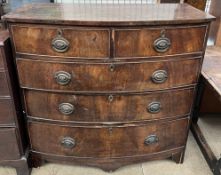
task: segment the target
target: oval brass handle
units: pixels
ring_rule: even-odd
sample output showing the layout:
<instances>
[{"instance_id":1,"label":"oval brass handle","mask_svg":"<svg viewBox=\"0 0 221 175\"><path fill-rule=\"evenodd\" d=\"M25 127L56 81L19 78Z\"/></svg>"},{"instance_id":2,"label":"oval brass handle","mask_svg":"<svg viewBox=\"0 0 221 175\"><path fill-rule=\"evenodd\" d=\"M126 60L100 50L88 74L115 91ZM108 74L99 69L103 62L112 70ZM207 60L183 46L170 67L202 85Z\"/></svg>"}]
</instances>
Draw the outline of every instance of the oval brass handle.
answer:
<instances>
[{"instance_id":1,"label":"oval brass handle","mask_svg":"<svg viewBox=\"0 0 221 175\"><path fill-rule=\"evenodd\" d=\"M162 30L161 32L161 36L154 41L153 45L155 50L158 52L162 53L168 51L169 47L170 49L171 43L171 42L169 38L165 37L165 30Z\"/></svg>"},{"instance_id":2,"label":"oval brass handle","mask_svg":"<svg viewBox=\"0 0 221 175\"><path fill-rule=\"evenodd\" d=\"M62 53L66 52L69 48L70 43L62 36L62 31L60 30L58 30L58 33L56 37L52 40L51 45L54 51L61 53Z\"/></svg>"},{"instance_id":3,"label":"oval brass handle","mask_svg":"<svg viewBox=\"0 0 221 175\"><path fill-rule=\"evenodd\" d=\"M159 140L159 138L155 135L151 135L147 137L146 137L144 141L145 146L146 145L149 145L157 143Z\"/></svg>"},{"instance_id":4,"label":"oval brass handle","mask_svg":"<svg viewBox=\"0 0 221 175\"><path fill-rule=\"evenodd\" d=\"M151 77L153 82L156 83L161 84L159 83L164 83L167 79L168 78L168 74L167 71L163 70L159 70L155 71L152 75L152 77Z\"/></svg>"},{"instance_id":5,"label":"oval brass handle","mask_svg":"<svg viewBox=\"0 0 221 175\"><path fill-rule=\"evenodd\" d=\"M149 104L148 107L148 112L155 114L156 113L160 112L161 108L161 103L159 102L153 102Z\"/></svg>"},{"instance_id":6,"label":"oval brass handle","mask_svg":"<svg viewBox=\"0 0 221 175\"><path fill-rule=\"evenodd\" d=\"M62 114L66 115L70 115L71 114L74 112L75 108L72 104L68 103L61 103L59 106L59 110Z\"/></svg>"},{"instance_id":7,"label":"oval brass handle","mask_svg":"<svg viewBox=\"0 0 221 175\"><path fill-rule=\"evenodd\" d=\"M57 83L61 85L65 85L69 84L69 83L71 80L71 74L67 72L63 71L59 71L55 73L54 77Z\"/></svg>"},{"instance_id":8,"label":"oval brass handle","mask_svg":"<svg viewBox=\"0 0 221 175\"><path fill-rule=\"evenodd\" d=\"M65 148L71 149L75 147L76 146L76 142L75 139L68 137L64 137L61 142L61 145Z\"/></svg>"}]
</instances>

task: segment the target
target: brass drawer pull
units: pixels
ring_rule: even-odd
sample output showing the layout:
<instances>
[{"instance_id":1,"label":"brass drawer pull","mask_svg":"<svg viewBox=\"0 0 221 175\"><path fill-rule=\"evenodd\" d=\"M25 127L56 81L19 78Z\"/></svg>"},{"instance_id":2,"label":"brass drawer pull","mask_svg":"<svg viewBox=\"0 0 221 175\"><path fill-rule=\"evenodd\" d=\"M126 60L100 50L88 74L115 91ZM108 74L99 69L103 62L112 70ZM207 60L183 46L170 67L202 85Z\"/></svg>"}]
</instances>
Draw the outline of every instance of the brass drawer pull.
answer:
<instances>
[{"instance_id":1,"label":"brass drawer pull","mask_svg":"<svg viewBox=\"0 0 221 175\"><path fill-rule=\"evenodd\" d=\"M155 71L152 75L152 77L151 77L153 82L156 83L160 84L165 82L167 80L168 76L168 75L167 71L163 70L159 70Z\"/></svg>"},{"instance_id":2,"label":"brass drawer pull","mask_svg":"<svg viewBox=\"0 0 221 175\"><path fill-rule=\"evenodd\" d=\"M147 137L146 137L144 141L145 146L146 145L149 145L157 143L159 140L159 138L155 135L151 135Z\"/></svg>"},{"instance_id":3,"label":"brass drawer pull","mask_svg":"<svg viewBox=\"0 0 221 175\"><path fill-rule=\"evenodd\" d=\"M62 31L60 30L58 30L58 32L57 36L53 39L51 43L51 47L52 47L54 51L61 53L62 53L66 52L69 48L70 43L62 36Z\"/></svg>"},{"instance_id":4,"label":"brass drawer pull","mask_svg":"<svg viewBox=\"0 0 221 175\"><path fill-rule=\"evenodd\" d=\"M159 102L153 102L149 104L147 109L148 111L149 112L155 114L160 112L161 108L161 103Z\"/></svg>"},{"instance_id":5,"label":"brass drawer pull","mask_svg":"<svg viewBox=\"0 0 221 175\"><path fill-rule=\"evenodd\" d=\"M71 80L71 74L67 72L63 71L59 71L55 73L54 77L57 83L61 85L65 85L69 84L69 83Z\"/></svg>"},{"instance_id":6,"label":"brass drawer pull","mask_svg":"<svg viewBox=\"0 0 221 175\"><path fill-rule=\"evenodd\" d=\"M171 42L169 38L165 37L165 30L162 30L161 32L161 36L155 40L153 45L155 50L158 52L162 53L167 51L170 47L171 46Z\"/></svg>"},{"instance_id":7,"label":"brass drawer pull","mask_svg":"<svg viewBox=\"0 0 221 175\"><path fill-rule=\"evenodd\" d=\"M71 149L75 147L76 146L76 142L75 139L68 137L64 137L61 142L61 144L64 148Z\"/></svg>"},{"instance_id":8,"label":"brass drawer pull","mask_svg":"<svg viewBox=\"0 0 221 175\"><path fill-rule=\"evenodd\" d=\"M72 104L68 103L61 103L59 106L59 110L62 114L66 115L70 115L71 114L74 112L75 108Z\"/></svg>"}]
</instances>

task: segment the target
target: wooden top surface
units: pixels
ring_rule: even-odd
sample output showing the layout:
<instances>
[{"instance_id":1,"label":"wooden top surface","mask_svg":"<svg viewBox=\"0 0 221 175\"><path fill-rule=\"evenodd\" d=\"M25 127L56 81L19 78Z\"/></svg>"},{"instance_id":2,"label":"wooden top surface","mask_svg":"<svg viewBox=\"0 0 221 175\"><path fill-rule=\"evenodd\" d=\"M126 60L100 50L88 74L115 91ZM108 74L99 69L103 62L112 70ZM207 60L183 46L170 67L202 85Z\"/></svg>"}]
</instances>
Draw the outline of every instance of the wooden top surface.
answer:
<instances>
[{"instance_id":1,"label":"wooden top surface","mask_svg":"<svg viewBox=\"0 0 221 175\"><path fill-rule=\"evenodd\" d=\"M65 4L43 3L32 3L24 6L4 16L4 20L5 19L10 22L37 23L62 24L78 25L111 26L121 26L144 25L154 25L167 24L196 23L207 22L215 18L214 17L190 6L186 4Z\"/></svg>"},{"instance_id":2,"label":"wooden top surface","mask_svg":"<svg viewBox=\"0 0 221 175\"><path fill-rule=\"evenodd\" d=\"M204 77L215 90L219 95L220 97L221 95L221 47L209 47L206 52L206 53L203 64L202 73L202 74Z\"/></svg>"}]
</instances>

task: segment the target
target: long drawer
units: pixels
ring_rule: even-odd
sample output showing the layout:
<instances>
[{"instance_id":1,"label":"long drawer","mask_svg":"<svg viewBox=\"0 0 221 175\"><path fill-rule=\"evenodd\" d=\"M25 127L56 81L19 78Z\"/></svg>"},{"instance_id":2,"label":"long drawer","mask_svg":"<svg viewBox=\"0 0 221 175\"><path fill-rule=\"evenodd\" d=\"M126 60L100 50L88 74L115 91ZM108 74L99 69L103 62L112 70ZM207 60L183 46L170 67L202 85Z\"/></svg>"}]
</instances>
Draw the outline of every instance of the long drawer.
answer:
<instances>
[{"instance_id":1,"label":"long drawer","mask_svg":"<svg viewBox=\"0 0 221 175\"><path fill-rule=\"evenodd\" d=\"M87 59L96 58L105 58L110 57L112 52L112 56L120 58L125 57L143 57L156 56L180 54L199 52L202 52L204 45L204 40L207 27L203 25L199 26L188 26L190 27L183 26L175 27L161 26L159 27L119 29L101 28L79 28L60 26L23 25L12 25L11 29L16 51L17 53L41 55L64 57L89 58Z\"/></svg>"},{"instance_id":2,"label":"long drawer","mask_svg":"<svg viewBox=\"0 0 221 175\"><path fill-rule=\"evenodd\" d=\"M181 119L162 123L152 123L137 125L114 127L97 127L64 126L35 122L29 122L28 126L29 128L29 133L31 141L31 148L33 151L64 156L87 157L92 157L103 158L141 155L155 153L184 146L186 141L188 126L188 119Z\"/></svg>"},{"instance_id":3,"label":"long drawer","mask_svg":"<svg viewBox=\"0 0 221 175\"><path fill-rule=\"evenodd\" d=\"M189 115L192 103L194 92L194 88L188 88L190 89L170 90L170 91L141 94L127 95L120 94L110 95L81 95L69 94L51 93L38 91L26 90L24 93L26 101L27 115L31 117L61 121L84 122L124 122L146 120L172 118L179 116Z\"/></svg>"},{"instance_id":4,"label":"long drawer","mask_svg":"<svg viewBox=\"0 0 221 175\"><path fill-rule=\"evenodd\" d=\"M14 112L12 109L14 104L13 104L11 99L7 98L1 98L0 96L0 125L3 124L13 124L15 123L14 119L15 120L14 116L16 115L12 112Z\"/></svg>"},{"instance_id":5,"label":"long drawer","mask_svg":"<svg viewBox=\"0 0 221 175\"><path fill-rule=\"evenodd\" d=\"M19 144L16 137L16 129L14 128L0 128L0 160L21 159L20 158L20 151L18 145Z\"/></svg>"},{"instance_id":6,"label":"long drawer","mask_svg":"<svg viewBox=\"0 0 221 175\"><path fill-rule=\"evenodd\" d=\"M172 88L195 84L197 81L200 65L200 59L189 59L169 61L169 60L164 61L140 62L133 63L129 62L125 63L79 63L81 62L75 63L71 62L67 63L41 61L26 59L18 59L17 64L20 80L21 87L34 89L51 90L55 90L64 92L87 91L94 91L92 92L100 91L104 92L117 91L147 91L167 89Z\"/></svg>"}]
</instances>

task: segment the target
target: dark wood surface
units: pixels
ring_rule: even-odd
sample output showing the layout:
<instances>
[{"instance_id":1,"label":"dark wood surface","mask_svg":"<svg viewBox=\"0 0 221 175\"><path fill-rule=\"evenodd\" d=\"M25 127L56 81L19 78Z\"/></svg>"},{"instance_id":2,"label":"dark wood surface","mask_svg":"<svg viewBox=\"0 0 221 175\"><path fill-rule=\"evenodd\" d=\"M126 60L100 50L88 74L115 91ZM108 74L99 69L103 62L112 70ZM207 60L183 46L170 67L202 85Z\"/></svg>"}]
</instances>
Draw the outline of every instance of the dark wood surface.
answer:
<instances>
[{"instance_id":1,"label":"dark wood surface","mask_svg":"<svg viewBox=\"0 0 221 175\"><path fill-rule=\"evenodd\" d=\"M10 13L3 17L9 22L37 23L50 24L58 24L77 25L112 26L152 25L158 25L192 23L197 23L208 22L212 19L214 19L212 16L201 11L195 9L189 5L185 4L151 4L145 5L135 4L75 4L71 5L65 4L46 4L29 4ZM158 12L162 14L160 16Z\"/></svg>"},{"instance_id":2,"label":"dark wood surface","mask_svg":"<svg viewBox=\"0 0 221 175\"><path fill-rule=\"evenodd\" d=\"M205 10L206 6L207 0L184 0L184 2L189 4L194 7L203 11Z\"/></svg>"},{"instance_id":3,"label":"dark wood surface","mask_svg":"<svg viewBox=\"0 0 221 175\"><path fill-rule=\"evenodd\" d=\"M99 167L105 170L114 170L124 165L150 160L170 158L179 164L183 162L189 126L189 113L191 109L196 86L201 68L209 27L209 22L214 18L185 4L144 5L81 5L43 4L27 6L6 16L13 41L14 53L18 70L20 85L24 94L25 109L28 120L29 136L31 143L31 156L32 164L35 168L46 162L66 162ZM69 116L61 115L58 105L64 102L72 103L77 111ZM161 111L156 114L149 114L146 107L151 102L161 101ZM57 71L65 71L66 75L70 75L70 82L65 85L58 84ZM76 145L71 149L64 148L60 145L64 137L70 137L76 140ZM160 137L158 142L144 147L144 138L154 134ZM54 39L59 39L58 46L66 47L69 43L69 49L60 54L50 48L55 46ZM162 41L159 47L169 46L165 51L158 51L154 45L158 40ZM154 82L152 76L161 69L161 74L157 74L156 79L166 78L164 82ZM69 142L65 145L73 145L73 140ZM65 80L62 75L60 79Z\"/></svg>"},{"instance_id":4,"label":"dark wood surface","mask_svg":"<svg viewBox=\"0 0 221 175\"><path fill-rule=\"evenodd\" d=\"M34 54L63 57L72 57L92 59L93 58L107 58L112 57L121 58L159 56L190 53L196 52L201 52L205 43L204 37L207 29L207 25L195 26L180 26L175 28L173 27L163 26L151 28L137 28L125 29L95 28L93 29L62 26L51 26L29 25L11 25L11 31L13 34L13 40L15 44L15 49L17 53L30 54ZM66 52L62 53L57 52L52 49L51 44L52 40L57 36L58 30L62 30L62 36L70 43L70 47ZM163 30L165 30L165 36L171 39L171 45L168 51L163 53L159 53L154 49L153 44L156 39L160 37ZM111 55L110 46L114 51L113 55ZM179 35L179 39L177 39L177 35ZM111 40L115 40L112 44ZM19 41L23 40L23 42Z\"/></svg>"},{"instance_id":5,"label":"dark wood surface","mask_svg":"<svg viewBox=\"0 0 221 175\"><path fill-rule=\"evenodd\" d=\"M21 155L19 148L19 143L17 141L16 134L17 136L16 129L14 128L1 128L0 131L0 141L1 139L0 146L0 154L1 160L6 160L10 159L13 160L20 159Z\"/></svg>"},{"instance_id":6,"label":"dark wood surface","mask_svg":"<svg viewBox=\"0 0 221 175\"><path fill-rule=\"evenodd\" d=\"M113 127L111 126L106 128L97 126L91 127L87 127L63 126L32 122L29 122L29 133L31 140L32 146L32 150L39 152L57 155L67 156L95 158L104 158L128 156L137 156L169 150L179 147L183 147L185 143L188 124L188 120L186 119L177 120L163 123L152 123L132 126L118 127ZM76 144L75 148L66 148L60 143L64 137L69 137L75 140ZM159 140L156 144L145 145L143 140L147 137L151 135L156 135ZM47 134L44 132L47 131Z\"/></svg>"},{"instance_id":7,"label":"dark wood surface","mask_svg":"<svg viewBox=\"0 0 221 175\"><path fill-rule=\"evenodd\" d=\"M26 141L24 120L22 110L19 94L18 82L14 65L14 61L13 61L11 45L8 32L6 31L1 31L0 34L0 78L0 141L1 139L0 146L0 165L6 166L10 166L14 167L19 175L29 175L29 170L27 160L27 156L25 154L27 147L27 141Z\"/></svg>"},{"instance_id":8,"label":"dark wood surface","mask_svg":"<svg viewBox=\"0 0 221 175\"><path fill-rule=\"evenodd\" d=\"M15 125L14 117L13 116L14 114L12 110L10 109L12 109L14 104L13 103L11 99L9 98L11 97L8 97L4 98L0 98L0 106L1 110L0 111L1 111L0 118L0 125Z\"/></svg>"},{"instance_id":9,"label":"dark wood surface","mask_svg":"<svg viewBox=\"0 0 221 175\"><path fill-rule=\"evenodd\" d=\"M189 115L192 103L192 99L194 94L194 88L188 88L188 89L160 92L142 94L142 95L135 94L131 95L126 94L113 95L113 100L111 103L108 99L109 95L95 95L97 96L87 95L64 94L56 93L51 93L36 91L30 91L28 90L24 91L26 101L27 115L32 118L42 118L48 120L66 121L75 122L85 122L89 123L96 122L98 123L103 122L113 122L113 121L122 123L126 122L159 119L176 118L185 115ZM63 103L68 103L74 105L74 112L68 115L62 114L59 110L59 105ZM148 111L148 106L154 102L160 102L161 106L161 109L159 113L152 113Z\"/></svg>"},{"instance_id":10,"label":"dark wood surface","mask_svg":"<svg viewBox=\"0 0 221 175\"><path fill-rule=\"evenodd\" d=\"M203 38L205 37L205 33L207 29L205 24L205 26L180 26L175 28L173 27L168 27L164 26L152 28L126 29L125 30L119 29L114 30L115 35L114 36L115 43L114 44L115 57L140 57L159 56L190 53L197 52L202 52L204 42ZM168 51L160 53L155 50L153 46L154 41L161 36L162 30L165 30L165 37L169 37L171 41L171 45ZM176 37L179 35L179 38Z\"/></svg>"},{"instance_id":11,"label":"dark wood surface","mask_svg":"<svg viewBox=\"0 0 221 175\"><path fill-rule=\"evenodd\" d=\"M85 157L87 158L68 156L61 156L49 154L45 154L34 151L31 151L31 157L33 165L31 166L35 167L38 167L44 163L49 161L50 162L68 164L74 164L82 166L88 166L97 167L102 169L111 173L112 172L121 167L124 166L137 163L141 163L145 161L161 160L162 159L170 158L177 163L182 163L181 159L183 158L184 154L184 147L180 147L178 148L166 151L159 152L156 154L150 154L131 157L130 156L126 157L109 158L109 159L103 158L105 159L99 158L91 158Z\"/></svg>"},{"instance_id":12,"label":"dark wood surface","mask_svg":"<svg viewBox=\"0 0 221 175\"><path fill-rule=\"evenodd\" d=\"M14 32L13 39L15 44L16 52L30 54L35 54L55 56L66 57L78 57L101 58L105 58L109 57L110 39L109 34L110 36L110 31L107 29L98 29L100 28L88 30L87 28L83 29L77 29L70 27L71 28L56 26L58 27L48 26L43 26L35 25L37 26L29 25L20 26L16 25L11 28L13 34ZM58 29L61 29L63 34L62 36L66 38L70 43L70 47L68 51L64 53L59 53L55 51L51 48L51 43L54 38L58 35ZM22 43L20 42L21 38L23 41Z\"/></svg>"},{"instance_id":13,"label":"dark wood surface","mask_svg":"<svg viewBox=\"0 0 221 175\"><path fill-rule=\"evenodd\" d=\"M50 62L26 59L17 59L17 64L20 80L20 84L22 88L64 92L79 92L98 93L131 92L136 92L160 90L184 86L193 85L197 83L198 74L200 66L200 59L185 59L181 60L177 59L173 61L165 60L167 61L158 61L130 63L112 63L116 66L114 71L110 71L110 67L111 63L79 63L81 62L72 63ZM64 71L70 73L72 77L70 83L64 86L59 84L55 81L54 76L57 71ZM167 80L163 83L154 83L151 78L152 74L158 70L165 70L168 74Z\"/></svg>"}]
</instances>

